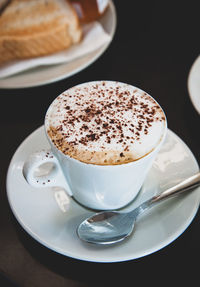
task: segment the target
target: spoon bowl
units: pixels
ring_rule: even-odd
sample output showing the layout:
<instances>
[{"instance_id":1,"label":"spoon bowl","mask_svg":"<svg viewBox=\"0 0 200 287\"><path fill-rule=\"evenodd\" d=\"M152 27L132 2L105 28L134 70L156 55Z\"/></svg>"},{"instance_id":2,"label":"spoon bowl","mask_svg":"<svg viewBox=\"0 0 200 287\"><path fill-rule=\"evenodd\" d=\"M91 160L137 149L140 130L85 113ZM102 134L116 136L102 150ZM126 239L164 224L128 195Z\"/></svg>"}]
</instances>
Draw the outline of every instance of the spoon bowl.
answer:
<instances>
[{"instance_id":1,"label":"spoon bowl","mask_svg":"<svg viewBox=\"0 0 200 287\"><path fill-rule=\"evenodd\" d=\"M128 220L128 213L124 213L115 211L109 211L105 212L98 213L94 215L83 221L77 230L78 236L85 241L92 243L101 244L112 244L123 240L133 232L134 226L134 220Z\"/></svg>"}]
</instances>

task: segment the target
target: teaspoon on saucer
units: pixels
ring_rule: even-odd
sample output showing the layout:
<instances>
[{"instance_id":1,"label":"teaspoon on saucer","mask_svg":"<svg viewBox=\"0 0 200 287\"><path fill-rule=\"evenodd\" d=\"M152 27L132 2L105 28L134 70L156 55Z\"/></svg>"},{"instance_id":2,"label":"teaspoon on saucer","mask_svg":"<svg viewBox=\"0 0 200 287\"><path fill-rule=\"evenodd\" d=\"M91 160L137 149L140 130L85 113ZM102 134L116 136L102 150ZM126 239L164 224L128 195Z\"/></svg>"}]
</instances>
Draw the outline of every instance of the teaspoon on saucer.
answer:
<instances>
[{"instance_id":1,"label":"teaspoon on saucer","mask_svg":"<svg viewBox=\"0 0 200 287\"><path fill-rule=\"evenodd\" d=\"M170 188L159 194L154 196L141 204L133 210L128 212L108 211L99 212L86 219L78 226L77 231L78 237L82 240L90 243L99 244L113 244L121 241L128 237L133 231L137 217L147 210L163 200L173 196L177 195L186 191L191 191L196 187L200 185L200 172L186 179L180 183Z\"/></svg>"}]
</instances>

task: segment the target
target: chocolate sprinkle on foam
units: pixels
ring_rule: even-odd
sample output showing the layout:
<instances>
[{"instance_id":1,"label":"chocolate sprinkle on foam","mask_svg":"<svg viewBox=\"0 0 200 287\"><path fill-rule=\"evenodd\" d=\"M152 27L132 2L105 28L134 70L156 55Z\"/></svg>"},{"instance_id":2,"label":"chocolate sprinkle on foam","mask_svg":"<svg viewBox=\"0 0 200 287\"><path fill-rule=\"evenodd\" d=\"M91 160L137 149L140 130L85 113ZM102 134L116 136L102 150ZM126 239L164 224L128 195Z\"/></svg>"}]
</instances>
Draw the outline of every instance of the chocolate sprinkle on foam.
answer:
<instances>
[{"instance_id":1,"label":"chocolate sprinkle on foam","mask_svg":"<svg viewBox=\"0 0 200 287\"><path fill-rule=\"evenodd\" d=\"M144 156L153 150L161 140L166 127L166 118L161 108L155 100L142 90L123 83L106 81L99 82L91 82L74 87L66 91L56 98L48 110L45 121L48 135L59 150L68 155L83 162L101 165L109 165L127 163L138 159Z\"/></svg>"}]
</instances>

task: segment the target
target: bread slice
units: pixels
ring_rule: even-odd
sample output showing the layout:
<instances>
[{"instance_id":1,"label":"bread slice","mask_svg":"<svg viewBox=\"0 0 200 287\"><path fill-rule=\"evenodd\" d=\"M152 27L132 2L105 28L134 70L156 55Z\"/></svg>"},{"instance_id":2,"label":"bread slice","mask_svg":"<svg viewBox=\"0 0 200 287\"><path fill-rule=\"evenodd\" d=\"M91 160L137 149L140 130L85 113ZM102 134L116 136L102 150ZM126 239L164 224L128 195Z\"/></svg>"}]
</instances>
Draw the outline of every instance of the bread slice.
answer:
<instances>
[{"instance_id":1,"label":"bread slice","mask_svg":"<svg viewBox=\"0 0 200 287\"><path fill-rule=\"evenodd\" d=\"M67 0L13 0L5 9L0 17L0 64L4 63L11 60L30 58L51 54L67 48L73 44L78 43L81 38L82 32L76 12Z\"/></svg>"}]
</instances>

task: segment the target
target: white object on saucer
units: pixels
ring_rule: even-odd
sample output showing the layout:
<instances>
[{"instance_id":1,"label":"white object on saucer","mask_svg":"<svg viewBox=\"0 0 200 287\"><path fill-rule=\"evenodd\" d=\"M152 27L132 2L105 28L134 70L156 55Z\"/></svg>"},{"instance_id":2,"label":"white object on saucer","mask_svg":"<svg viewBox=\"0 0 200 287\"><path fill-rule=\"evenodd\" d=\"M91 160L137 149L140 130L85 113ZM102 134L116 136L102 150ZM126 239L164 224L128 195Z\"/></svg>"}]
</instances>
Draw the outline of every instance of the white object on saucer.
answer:
<instances>
[{"instance_id":1,"label":"white object on saucer","mask_svg":"<svg viewBox=\"0 0 200 287\"><path fill-rule=\"evenodd\" d=\"M145 216L140 218L133 235L123 242L112 246L97 246L82 242L78 237L75 230L82 220L92 214L92 211L81 206L65 193L63 189L58 187L40 188L31 187L25 180L22 173L24 162L30 154L39 150L50 148L45 135L44 127L41 127L35 131L19 146L12 159L8 170L7 181L7 191L9 203L14 214L21 226L36 240L45 246L61 254L74 258L87 261L100 262L117 262L135 259L155 252L169 244L182 234L192 221L198 209L200 201L200 188L191 193L167 200L151 210ZM199 170L197 162L190 150L179 137L169 130L168 131L167 138L152 167L146 180L144 185L136 199L124 209L133 208L148 198L176 184Z\"/></svg>"},{"instance_id":2,"label":"white object on saucer","mask_svg":"<svg viewBox=\"0 0 200 287\"><path fill-rule=\"evenodd\" d=\"M188 78L188 85L189 95L192 103L198 113L200 114L200 56L198 56L196 60L194 62L190 70Z\"/></svg>"},{"instance_id":3,"label":"white object on saucer","mask_svg":"<svg viewBox=\"0 0 200 287\"><path fill-rule=\"evenodd\" d=\"M82 43L73 46L66 52L61 52L54 55L33 59L16 62L16 64L7 64L0 72L0 88L21 88L37 86L57 81L68 77L76 73L77 73L91 64L100 57L110 44L114 35L116 27L116 13L114 5L110 0L108 8L105 13L99 21L101 25L97 22L85 25L84 30L87 36L80 42ZM10 73L18 73L8 77L4 76L10 75ZM26 71L19 73L22 69ZM52 65L48 65L50 61Z\"/></svg>"}]
</instances>

